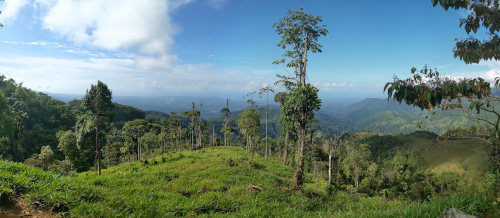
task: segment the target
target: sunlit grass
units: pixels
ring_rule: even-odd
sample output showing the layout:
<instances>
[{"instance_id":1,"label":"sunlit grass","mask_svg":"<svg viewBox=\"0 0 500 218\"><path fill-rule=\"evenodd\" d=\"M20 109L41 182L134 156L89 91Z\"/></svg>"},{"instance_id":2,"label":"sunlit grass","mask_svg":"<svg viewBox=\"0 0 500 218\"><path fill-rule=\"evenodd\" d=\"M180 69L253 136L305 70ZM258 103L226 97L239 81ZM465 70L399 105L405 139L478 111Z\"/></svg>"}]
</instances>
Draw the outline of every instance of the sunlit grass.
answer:
<instances>
[{"instance_id":1,"label":"sunlit grass","mask_svg":"<svg viewBox=\"0 0 500 218\"><path fill-rule=\"evenodd\" d=\"M61 176L24 165L7 162L0 162L0 193L5 196L19 195L25 198L34 206L39 206L58 213L74 216L121 217L160 217L196 215L200 216L297 217L308 217L312 216L329 217L436 217L447 208L454 207L472 214L481 215L492 210L490 196L457 194L447 198L440 199L436 198L426 203L410 202L398 200L390 200L380 197L364 197L333 191L323 179L315 178L307 174L303 192L290 190L289 186L293 181L294 169L281 164L280 160L266 159L256 155L254 160L248 160L243 149L234 147L218 147L192 151L184 151L150 159L147 164L137 162L124 164L103 170L103 176L97 176L91 171L72 176ZM250 191L246 188L251 184L261 187L263 191Z\"/></svg>"}]
</instances>

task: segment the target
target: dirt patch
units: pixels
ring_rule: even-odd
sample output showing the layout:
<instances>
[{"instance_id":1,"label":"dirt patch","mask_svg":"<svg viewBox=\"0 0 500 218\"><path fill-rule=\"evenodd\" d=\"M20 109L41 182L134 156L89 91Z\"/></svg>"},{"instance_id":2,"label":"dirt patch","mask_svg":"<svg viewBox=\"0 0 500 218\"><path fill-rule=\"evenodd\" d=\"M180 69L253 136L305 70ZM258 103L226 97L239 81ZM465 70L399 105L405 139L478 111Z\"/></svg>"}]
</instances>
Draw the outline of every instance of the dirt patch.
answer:
<instances>
[{"instance_id":1,"label":"dirt patch","mask_svg":"<svg viewBox=\"0 0 500 218\"><path fill-rule=\"evenodd\" d=\"M27 217L40 218L53 218L58 217L57 215L52 213L36 209L30 207L28 202L24 199L20 198L18 198L16 203L8 206L0 205L0 218L15 218L24 217L29 218Z\"/></svg>"}]
</instances>

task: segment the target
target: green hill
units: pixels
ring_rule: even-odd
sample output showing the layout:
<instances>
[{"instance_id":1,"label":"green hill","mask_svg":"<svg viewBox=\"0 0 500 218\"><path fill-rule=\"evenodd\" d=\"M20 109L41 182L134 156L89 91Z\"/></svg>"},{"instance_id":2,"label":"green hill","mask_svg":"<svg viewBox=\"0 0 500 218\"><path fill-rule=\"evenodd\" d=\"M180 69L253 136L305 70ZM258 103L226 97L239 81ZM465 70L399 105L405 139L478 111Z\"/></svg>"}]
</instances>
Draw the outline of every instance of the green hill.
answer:
<instances>
[{"instance_id":1,"label":"green hill","mask_svg":"<svg viewBox=\"0 0 500 218\"><path fill-rule=\"evenodd\" d=\"M404 135L399 137L404 143L408 144L413 151L418 153L426 162L430 171L439 175L446 172L456 173L459 177L459 178L468 184L473 183L478 181L488 167L487 153L488 151L487 145L484 141L477 139L466 139L442 141L438 141L422 137L415 134Z\"/></svg>"},{"instance_id":2,"label":"green hill","mask_svg":"<svg viewBox=\"0 0 500 218\"><path fill-rule=\"evenodd\" d=\"M256 155L253 161L247 161L244 149L233 147L217 147L193 151L185 151L172 153L166 156L150 159L147 164L141 162L127 163L104 170L102 177L89 172L68 176L62 176L21 164L0 161L0 205L6 205L17 198L24 198L33 206L64 215L90 217L147 217L196 216L271 217L405 217L436 217L447 208L454 207L472 214L481 215L485 205L490 204L491 200L483 197L465 194L455 194L446 198L434 198L427 202L422 203L397 200L390 200L380 197L363 197L342 192L332 192L324 179L315 178L311 175L306 175L304 192L290 190L289 185L293 180L294 170L273 159L265 159Z\"/></svg>"},{"instance_id":3,"label":"green hill","mask_svg":"<svg viewBox=\"0 0 500 218\"><path fill-rule=\"evenodd\" d=\"M344 106L340 105L333 105L329 101L322 105L322 109L315 114L315 117L318 121L319 130L327 135L347 131L357 132L360 131L367 131L385 134L407 134L416 131L430 131L439 134L451 128L467 128L474 125L478 125L478 123L466 118L463 113L456 111L443 111L439 110L434 113L423 111L405 104L400 104L396 102L383 99L373 98L367 98L358 102ZM279 130L278 122L280 115L280 109L276 106L270 106L269 111L269 123L270 129L268 134L272 137L277 137ZM231 119L238 120L243 110L236 110L231 113ZM264 125L265 113L264 107L258 107L261 117L261 124ZM214 119L219 122L223 119L222 115ZM261 132L264 132L264 128L261 128ZM419 128L416 124L421 123Z\"/></svg>"}]
</instances>

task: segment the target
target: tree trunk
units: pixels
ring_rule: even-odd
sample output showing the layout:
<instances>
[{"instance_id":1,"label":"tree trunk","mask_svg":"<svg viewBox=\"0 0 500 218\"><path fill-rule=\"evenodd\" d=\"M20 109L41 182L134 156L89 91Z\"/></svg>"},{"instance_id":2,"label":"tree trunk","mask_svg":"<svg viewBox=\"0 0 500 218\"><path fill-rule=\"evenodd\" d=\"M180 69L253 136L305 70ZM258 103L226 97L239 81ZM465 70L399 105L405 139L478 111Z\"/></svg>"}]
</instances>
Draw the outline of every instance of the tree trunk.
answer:
<instances>
[{"instance_id":1,"label":"tree trunk","mask_svg":"<svg viewBox=\"0 0 500 218\"><path fill-rule=\"evenodd\" d=\"M254 156L254 141L256 140L252 137L250 137L250 142L251 156L251 160L253 160Z\"/></svg>"},{"instance_id":2,"label":"tree trunk","mask_svg":"<svg viewBox=\"0 0 500 218\"><path fill-rule=\"evenodd\" d=\"M98 127L97 118L95 119L96 131L96 143L95 147L96 151L95 152L95 171L99 174L97 175L101 175L100 162L100 149L98 141L99 128Z\"/></svg>"},{"instance_id":3,"label":"tree trunk","mask_svg":"<svg viewBox=\"0 0 500 218\"><path fill-rule=\"evenodd\" d=\"M198 127L198 136L197 147L200 148L202 147L202 130L203 132L202 125L202 103L200 103L200 111Z\"/></svg>"},{"instance_id":4,"label":"tree trunk","mask_svg":"<svg viewBox=\"0 0 500 218\"><path fill-rule=\"evenodd\" d=\"M16 130L15 137L13 145L13 161L16 162L17 162L18 158L18 148L20 139L21 123L19 119L16 123Z\"/></svg>"},{"instance_id":5,"label":"tree trunk","mask_svg":"<svg viewBox=\"0 0 500 218\"><path fill-rule=\"evenodd\" d=\"M495 136L498 141L500 136L499 130L500 118L500 117L498 114L497 116L497 120L495 124Z\"/></svg>"},{"instance_id":6,"label":"tree trunk","mask_svg":"<svg viewBox=\"0 0 500 218\"><path fill-rule=\"evenodd\" d=\"M328 163L328 183L331 184L332 184L332 159L333 155L332 152L329 152Z\"/></svg>"},{"instance_id":7,"label":"tree trunk","mask_svg":"<svg viewBox=\"0 0 500 218\"><path fill-rule=\"evenodd\" d=\"M172 146L173 144L175 150L176 148L177 150L177 147L175 143L174 142L174 137L170 137L171 145Z\"/></svg>"},{"instance_id":8,"label":"tree trunk","mask_svg":"<svg viewBox=\"0 0 500 218\"><path fill-rule=\"evenodd\" d=\"M289 131L287 129L285 136L284 144L283 155L283 163L286 165L287 164L288 146Z\"/></svg>"},{"instance_id":9,"label":"tree trunk","mask_svg":"<svg viewBox=\"0 0 500 218\"><path fill-rule=\"evenodd\" d=\"M336 182L337 186L339 184L340 174L340 170L341 156L339 156L341 155L337 156L337 171L336 178Z\"/></svg>"},{"instance_id":10,"label":"tree trunk","mask_svg":"<svg viewBox=\"0 0 500 218\"><path fill-rule=\"evenodd\" d=\"M302 189L303 182L304 158L305 135L305 125L299 125L298 130L298 164L297 171L295 175L295 180L294 189L298 190Z\"/></svg>"},{"instance_id":11,"label":"tree trunk","mask_svg":"<svg viewBox=\"0 0 500 218\"><path fill-rule=\"evenodd\" d=\"M265 155L266 159L268 155L268 93L266 93L266 118L265 123L266 121L265 128L266 133L265 131L266 142L265 142L266 144L266 148Z\"/></svg>"},{"instance_id":12,"label":"tree trunk","mask_svg":"<svg viewBox=\"0 0 500 218\"><path fill-rule=\"evenodd\" d=\"M359 167L356 166L355 169L355 188L358 189L359 185L359 181L358 183L359 177Z\"/></svg>"}]
</instances>

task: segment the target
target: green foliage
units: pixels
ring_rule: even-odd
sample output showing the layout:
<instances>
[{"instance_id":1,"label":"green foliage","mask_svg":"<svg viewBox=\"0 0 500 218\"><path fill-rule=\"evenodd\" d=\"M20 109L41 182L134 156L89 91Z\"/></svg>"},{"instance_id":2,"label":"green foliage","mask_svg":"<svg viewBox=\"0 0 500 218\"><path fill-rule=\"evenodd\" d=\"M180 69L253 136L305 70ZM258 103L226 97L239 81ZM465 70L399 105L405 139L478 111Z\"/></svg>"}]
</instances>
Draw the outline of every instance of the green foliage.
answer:
<instances>
[{"instance_id":1,"label":"green foliage","mask_svg":"<svg viewBox=\"0 0 500 218\"><path fill-rule=\"evenodd\" d=\"M260 129L260 116L259 111L252 107L248 109L247 109L241 114L241 118L238 121L238 126L241 132L241 133L246 140L246 143L247 149L253 153L255 152L255 146L257 145Z\"/></svg>"},{"instance_id":2,"label":"green foliage","mask_svg":"<svg viewBox=\"0 0 500 218\"><path fill-rule=\"evenodd\" d=\"M151 152L155 149L159 148L160 144L160 139L158 135L153 132L148 132L146 133L138 139L139 144L141 144L147 152Z\"/></svg>"},{"instance_id":3,"label":"green foliage","mask_svg":"<svg viewBox=\"0 0 500 218\"><path fill-rule=\"evenodd\" d=\"M345 156L342 163L343 171L347 178L351 179L354 183L354 188L359 188L359 182L361 177L364 173L369 164L370 152L370 145L366 144L360 144L357 138L352 138L344 141L343 140L345 149Z\"/></svg>"},{"instance_id":4,"label":"green foliage","mask_svg":"<svg viewBox=\"0 0 500 218\"><path fill-rule=\"evenodd\" d=\"M272 63L276 64L285 63L285 59L289 59L289 62L285 65L290 68L293 68L295 73L297 82L305 84L306 82L306 70L308 58L308 52L310 51L314 53L321 53L322 46L317 42L320 36L324 36L329 32L325 29L326 25L321 25L322 20L320 16L314 16L303 12L302 7L297 11L289 10L285 17L281 18L279 22L273 25L277 32L282 38L278 45L280 47L285 50L283 57L285 57ZM291 81L286 79L283 81Z\"/></svg>"},{"instance_id":5,"label":"green foliage","mask_svg":"<svg viewBox=\"0 0 500 218\"><path fill-rule=\"evenodd\" d=\"M75 125L75 131L77 146L79 152L79 156L78 161L80 163L74 166L80 171L88 170L96 161L95 157L96 151L96 133L95 129L96 129L95 125L94 120L91 114L84 114L80 115ZM99 143L104 143L104 138L105 136L102 131L98 133L102 136L98 137Z\"/></svg>"},{"instance_id":6,"label":"green foliage","mask_svg":"<svg viewBox=\"0 0 500 218\"><path fill-rule=\"evenodd\" d=\"M14 124L15 123L14 116L9 106L6 98L2 91L0 89L0 137L8 137L12 136Z\"/></svg>"},{"instance_id":7,"label":"green foliage","mask_svg":"<svg viewBox=\"0 0 500 218\"><path fill-rule=\"evenodd\" d=\"M112 94L107 85L100 81L98 81L96 85L91 85L91 88L87 92L82 101L83 108L87 116L80 117L88 119L88 118L92 117L93 127L95 130L94 138L95 136L95 160L95 170L100 176L101 172L101 167L102 149L105 145L106 135L109 130L110 119L111 111L113 104L111 100ZM88 129L83 128L84 132L77 132L88 136ZM78 143L89 142L86 140L79 140Z\"/></svg>"},{"instance_id":8,"label":"green foliage","mask_svg":"<svg viewBox=\"0 0 500 218\"><path fill-rule=\"evenodd\" d=\"M500 60L500 38L498 34L500 27L500 17L499 0L494 0L431 0L431 1L435 7L439 3L446 11L450 8L458 10L459 9L464 9L470 11L466 18L460 19L460 26L464 28L469 37L469 38L461 40L457 40L454 50L454 58L458 57L467 64L478 63L482 60ZM482 26L490 33L490 38L483 41L471 36L471 32L477 33L477 32Z\"/></svg>"},{"instance_id":9,"label":"green foliage","mask_svg":"<svg viewBox=\"0 0 500 218\"><path fill-rule=\"evenodd\" d=\"M498 197L491 193L458 193L442 198L432 198L425 202L409 202L405 200L389 200L382 197L363 197L342 192L330 192L326 182L307 174L303 192L290 190L286 186L292 182L293 169L282 165L276 160L263 158L257 155L251 163L246 162L243 149L232 147L218 147L192 151L178 152L164 156L164 162L160 157L149 160L148 166L138 162L125 164L105 169L101 177L89 172L71 176L62 176L24 165L0 161L0 194L13 197L15 192L27 200L35 207L41 207L63 215L74 217L138 217L202 216L303 217L414 217L437 217L446 209L453 207L477 216L497 215L498 211L492 203ZM262 191L247 191L249 183L261 187ZM160 162L155 166L154 161Z\"/></svg>"},{"instance_id":10,"label":"green foliage","mask_svg":"<svg viewBox=\"0 0 500 218\"><path fill-rule=\"evenodd\" d=\"M287 95L281 105L282 119L284 122L293 124L295 126L305 126L309 121L313 119L314 115L314 111L320 110L321 105L321 101L318 97L318 89L310 84L299 84L296 89L291 90Z\"/></svg>"},{"instance_id":11,"label":"green foliage","mask_svg":"<svg viewBox=\"0 0 500 218\"><path fill-rule=\"evenodd\" d=\"M70 130L66 131L59 131L56 136L59 141L57 148L65 154L65 160L69 161L71 165L70 169L74 168L76 171L80 172L88 170L92 162L93 152L93 148L91 145L89 149L89 147L82 143L78 144L77 141L77 136L73 131ZM82 140L82 138L79 139Z\"/></svg>"},{"instance_id":12,"label":"green foliage","mask_svg":"<svg viewBox=\"0 0 500 218\"><path fill-rule=\"evenodd\" d=\"M137 161L139 158L137 150L138 148L138 141L141 136L148 131L148 127L146 122L144 121L146 120L139 119L135 119L137 120L130 121L126 123L125 124L122 130L122 135L125 140L125 144L127 148L127 153L137 155L136 157Z\"/></svg>"},{"instance_id":13,"label":"green foliage","mask_svg":"<svg viewBox=\"0 0 500 218\"><path fill-rule=\"evenodd\" d=\"M82 100L83 109L88 112L92 113L96 117L100 117L107 118L109 115L114 104L111 102L112 94L110 90L108 89L107 85L100 81L98 81L96 85L92 84L90 90L86 90L88 91Z\"/></svg>"},{"instance_id":14,"label":"green foliage","mask_svg":"<svg viewBox=\"0 0 500 218\"><path fill-rule=\"evenodd\" d=\"M57 142L55 135L61 129L67 130L74 125L76 118L75 114L72 108L60 101L55 100L43 93L38 93L26 88L12 80L0 74L0 91L6 98L0 97L0 102L3 102L0 111L0 125L9 124L8 132L10 132L7 140L4 138L0 150L3 150L3 158L9 160L22 161L34 154L38 153L42 146L49 145L55 146ZM5 99L13 117L2 113L6 113L4 103ZM4 137L2 132L0 127L0 138ZM56 156L61 155L56 152Z\"/></svg>"},{"instance_id":15,"label":"green foliage","mask_svg":"<svg viewBox=\"0 0 500 218\"><path fill-rule=\"evenodd\" d=\"M52 167L52 166L55 162L54 152L53 152L51 147L49 146L43 146L39 154L36 154L32 155L32 157L25 160L25 164L41 168L45 170L47 170Z\"/></svg>"},{"instance_id":16,"label":"green foliage","mask_svg":"<svg viewBox=\"0 0 500 218\"><path fill-rule=\"evenodd\" d=\"M14 126L15 122L14 115L11 110L9 105L7 104L7 100L4 95L2 91L0 89L0 158L4 157L6 153L9 148L9 137L12 137L14 130Z\"/></svg>"},{"instance_id":17,"label":"green foliage","mask_svg":"<svg viewBox=\"0 0 500 218\"><path fill-rule=\"evenodd\" d=\"M439 77L439 72L428 69L426 65L419 73L415 73L416 69L414 67L411 71L413 76L405 80L402 80L396 77L394 78L394 82L387 82L384 88L384 92L387 91L388 99L394 99L400 103L403 102L409 105L417 107L423 110L426 109L432 111L435 107L439 107L443 109L461 108L461 101L463 97L470 100L475 99L481 100L482 97L490 96L491 92L490 84L481 78L471 79L463 79L457 81L447 77L443 78ZM470 107L476 109L479 114L480 104L481 103L473 102ZM452 101L458 100L458 104ZM445 102L448 104L441 104Z\"/></svg>"},{"instance_id":18,"label":"green foliage","mask_svg":"<svg viewBox=\"0 0 500 218\"><path fill-rule=\"evenodd\" d=\"M113 103L113 106L111 110L113 127L120 129L123 127L124 123L131 120L140 119L144 119L145 117L145 112L137 108L132 107L130 106Z\"/></svg>"}]
</instances>

